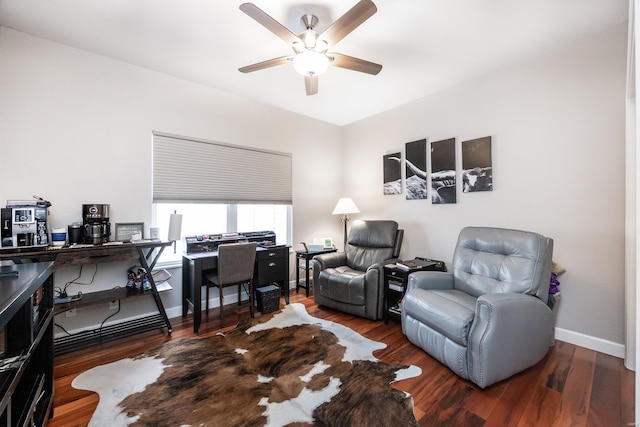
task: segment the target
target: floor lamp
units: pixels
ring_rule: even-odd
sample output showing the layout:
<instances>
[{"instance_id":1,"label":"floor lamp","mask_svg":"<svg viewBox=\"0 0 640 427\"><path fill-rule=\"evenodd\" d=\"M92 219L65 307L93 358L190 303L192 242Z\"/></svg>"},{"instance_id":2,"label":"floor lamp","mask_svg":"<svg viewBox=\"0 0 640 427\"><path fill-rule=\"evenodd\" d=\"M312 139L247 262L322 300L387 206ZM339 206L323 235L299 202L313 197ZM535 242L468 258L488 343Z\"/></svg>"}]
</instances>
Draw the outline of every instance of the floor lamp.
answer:
<instances>
[{"instance_id":1,"label":"floor lamp","mask_svg":"<svg viewBox=\"0 0 640 427\"><path fill-rule=\"evenodd\" d=\"M346 250L347 236L347 224L350 219L348 215L361 212L359 210L351 198L340 198L331 215L342 215L342 220L344 224L344 243L343 250Z\"/></svg>"}]
</instances>

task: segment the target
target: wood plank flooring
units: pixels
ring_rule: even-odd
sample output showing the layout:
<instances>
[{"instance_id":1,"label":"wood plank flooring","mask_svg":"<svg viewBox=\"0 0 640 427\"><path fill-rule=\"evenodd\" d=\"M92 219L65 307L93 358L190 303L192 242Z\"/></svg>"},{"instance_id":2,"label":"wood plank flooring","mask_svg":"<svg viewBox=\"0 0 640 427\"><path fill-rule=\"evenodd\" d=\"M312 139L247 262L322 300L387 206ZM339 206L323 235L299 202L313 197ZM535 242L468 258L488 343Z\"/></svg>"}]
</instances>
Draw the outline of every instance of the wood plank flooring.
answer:
<instances>
[{"instance_id":1,"label":"wood plank flooring","mask_svg":"<svg viewBox=\"0 0 640 427\"><path fill-rule=\"evenodd\" d=\"M374 322L315 305L312 298L292 294L291 301L303 303L311 315L346 325L368 338L386 343L387 347L374 355L384 362L419 366L422 370L422 376L395 383L394 386L411 394L414 398L415 414L421 426L501 426L570 426L609 427L634 425L634 372L626 370L621 359L558 341L539 364L509 379L482 390L471 383L463 380L409 342L402 333L399 323L392 321L387 325L380 321ZM98 365L137 355L169 340L193 336L192 316L171 319L173 331L169 338L164 330L152 331L114 342L55 357L55 372L54 417L47 423L51 426L86 426L98 403L98 397L93 393L72 388L70 383L79 373ZM219 331L218 309L212 309L205 317L198 336L207 336ZM225 329L233 327L240 316L248 316L248 307L229 306L225 311Z\"/></svg>"}]
</instances>

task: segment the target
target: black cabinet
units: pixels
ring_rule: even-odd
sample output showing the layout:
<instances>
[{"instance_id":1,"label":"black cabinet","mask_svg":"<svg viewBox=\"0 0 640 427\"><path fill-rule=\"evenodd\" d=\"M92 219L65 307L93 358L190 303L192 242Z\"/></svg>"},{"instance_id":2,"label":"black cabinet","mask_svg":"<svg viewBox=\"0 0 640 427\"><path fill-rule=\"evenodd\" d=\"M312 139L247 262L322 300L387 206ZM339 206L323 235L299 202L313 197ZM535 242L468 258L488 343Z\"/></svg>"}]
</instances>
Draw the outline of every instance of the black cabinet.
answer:
<instances>
[{"instance_id":1,"label":"black cabinet","mask_svg":"<svg viewBox=\"0 0 640 427\"><path fill-rule=\"evenodd\" d=\"M19 426L30 425L43 426L51 413L53 390L53 262L0 266L0 421L0 426Z\"/></svg>"},{"instance_id":2,"label":"black cabinet","mask_svg":"<svg viewBox=\"0 0 640 427\"><path fill-rule=\"evenodd\" d=\"M289 248L286 246L278 246L280 247L267 248L257 251L256 256L256 263L254 271L254 287L256 288L273 283L277 283L280 287L284 294L286 303L289 304Z\"/></svg>"}]
</instances>

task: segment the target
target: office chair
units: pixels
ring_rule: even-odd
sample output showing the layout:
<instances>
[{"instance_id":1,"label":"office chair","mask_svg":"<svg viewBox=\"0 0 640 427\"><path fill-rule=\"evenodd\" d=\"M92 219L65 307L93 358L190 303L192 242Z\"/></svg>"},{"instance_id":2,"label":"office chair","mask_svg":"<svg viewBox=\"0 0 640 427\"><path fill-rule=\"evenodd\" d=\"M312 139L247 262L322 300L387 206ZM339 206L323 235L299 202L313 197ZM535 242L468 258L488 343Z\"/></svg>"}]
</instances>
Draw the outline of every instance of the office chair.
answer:
<instances>
[{"instance_id":1,"label":"office chair","mask_svg":"<svg viewBox=\"0 0 640 427\"><path fill-rule=\"evenodd\" d=\"M223 244L218 247L218 262L217 269L205 274L206 284L206 307L208 311L209 299L209 288L214 286L219 288L220 310L220 325L223 326L223 288L236 285L238 286L238 306L241 302L241 288L243 284L249 284L250 313L253 318L253 280L257 243L243 243Z\"/></svg>"}]
</instances>

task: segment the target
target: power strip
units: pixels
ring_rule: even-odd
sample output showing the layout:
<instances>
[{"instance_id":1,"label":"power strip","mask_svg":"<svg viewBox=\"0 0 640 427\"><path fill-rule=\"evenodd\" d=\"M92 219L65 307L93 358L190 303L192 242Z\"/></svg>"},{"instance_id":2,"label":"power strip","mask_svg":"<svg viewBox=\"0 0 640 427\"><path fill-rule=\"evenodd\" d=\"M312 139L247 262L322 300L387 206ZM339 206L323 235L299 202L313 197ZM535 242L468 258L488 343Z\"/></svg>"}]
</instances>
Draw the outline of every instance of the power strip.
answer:
<instances>
[{"instance_id":1,"label":"power strip","mask_svg":"<svg viewBox=\"0 0 640 427\"><path fill-rule=\"evenodd\" d=\"M73 296L59 297L55 297L54 300L54 304L63 304L78 301L82 299L82 294L80 294Z\"/></svg>"}]
</instances>

